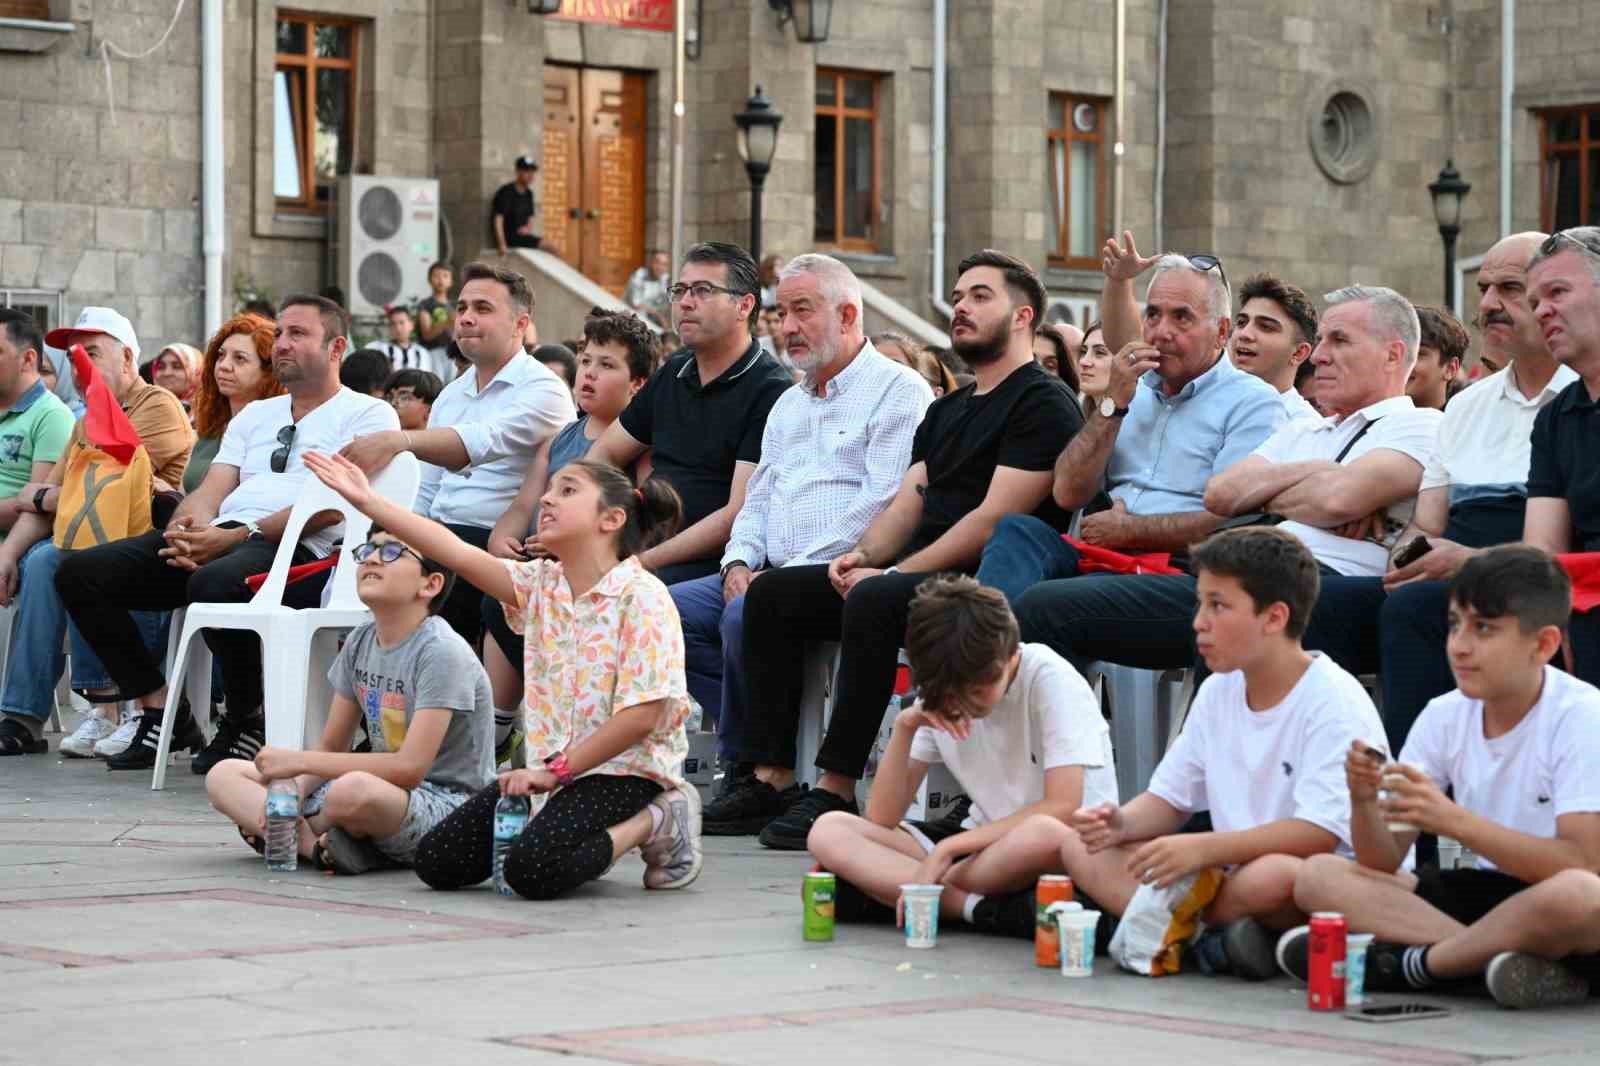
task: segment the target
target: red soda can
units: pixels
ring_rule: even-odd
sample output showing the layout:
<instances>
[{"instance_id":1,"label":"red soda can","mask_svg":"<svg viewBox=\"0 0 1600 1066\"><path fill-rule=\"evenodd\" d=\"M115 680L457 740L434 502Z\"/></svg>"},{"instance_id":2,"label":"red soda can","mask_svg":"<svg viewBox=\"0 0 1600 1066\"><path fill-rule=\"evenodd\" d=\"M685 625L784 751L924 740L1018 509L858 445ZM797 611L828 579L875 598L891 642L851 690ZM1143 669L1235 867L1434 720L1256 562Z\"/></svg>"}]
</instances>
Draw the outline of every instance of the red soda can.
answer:
<instances>
[{"instance_id":1,"label":"red soda can","mask_svg":"<svg viewBox=\"0 0 1600 1066\"><path fill-rule=\"evenodd\" d=\"M1073 884L1070 877L1062 875L1042 875L1036 884L1036 916L1035 947L1036 965L1043 967L1060 967L1060 945L1059 928L1054 917L1047 914L1048 907L1055 902L1070 902L1073 898Z\"/></svg>"},{"instance_id":2,"label":"red soda can","mask_svg":"<svg viewBox=\"0 0 1600 1066\"><path fill-rule=\"evenodd\" d=\"M1345 982L1347 921L1342 914L1335 912L1317 912L1312 915L1309 923L1308 1005L1310 1009L1320 1011L1342 1011L1345 1006Z\"/></svg>"}]
</instances>

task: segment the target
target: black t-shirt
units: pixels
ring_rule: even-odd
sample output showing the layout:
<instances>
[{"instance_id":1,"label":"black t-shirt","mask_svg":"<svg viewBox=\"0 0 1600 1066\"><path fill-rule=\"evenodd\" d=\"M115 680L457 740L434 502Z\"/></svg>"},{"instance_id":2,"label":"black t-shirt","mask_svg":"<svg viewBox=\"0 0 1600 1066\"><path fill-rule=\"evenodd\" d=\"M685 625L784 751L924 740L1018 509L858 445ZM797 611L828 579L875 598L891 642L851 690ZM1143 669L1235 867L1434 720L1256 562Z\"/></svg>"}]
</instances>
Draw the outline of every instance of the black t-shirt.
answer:
<instances>
[{"instance_id":1,"label":"black t-shirt","mask_svg":"<svg viewBox=\"0 0 1600 1066\"><path fill-rule=\"evenodd\" d=\"M424 316L432 316L437 309L444 309L447 313L454 310L454 305L430 295L418 303L418 315L419 323L416 339L418 343L430 348L446 348L453 341L453 329L447 327L430 341L424 339L421 332L420 320Z\"/></svg>"},{"instance_id":2,"label":"black t-shirt","mask_svg":"<svg viewBox=\"0 0 1600 1066\"><path fill-rule=\"evenodd\" d=\"M537 247L539 243L538 237L518 232L522 226L533 218L535 208L532 187L519 191L514 182L505 184L496 193L493 200L493 214L504 216L504 233L508 245L514 247Z\"/></svg>"},{"instance_id":3,"label":"black t-shirt","mask_svg":"<svg viewBox=\"0 0 1600 1066\"><path fill-rule=\"evenodd\" d=\"M743 356L718 378L702 386L693 352L686 349L674 354L655 372L620 415L621 426L633 439L652 448L653 474L664 478L679 494L684 504L684 529L727 504L736 462L758 463L767 416L781 393L793 385L790 375L754 340Z\"/></svg>"},{"instance_id":4,"label":"black t-shirt","mask_svg":"<svg viewBox=\"0 0 1600 1066\"><path fill-rule=\"evenodd\" d=\"M1527 493L1529 498L1560 498L1566 500L1572 524L1572 550L1582 552L1600 551L1600 463L1595 463L1596 445L1600 443L1600 408L1590 396L1583 380L1573 382L1537 415L1531 435L1531 454Z\"/></svg>"},{"instance_id":5,"label":"black t-shirt","mask_svg":"<svg viewBox=\"0 0 1600 1066\"><path fill-rule=\"evenodd\" d=\"M922 519L900 557L905 558L935 541L986 498L997 466L1029 471L1050 471L1071 438L1083 426L1083 416L1075 397L1036 363L1028 363L1013 372L988 394L978 396L974 382L933 402L913 439L912 463L926 462L928 484L924 493ZM1064 533L1072 517L1056 505L1050 493L1033 514Z\"/></svg>"}]
</instances>

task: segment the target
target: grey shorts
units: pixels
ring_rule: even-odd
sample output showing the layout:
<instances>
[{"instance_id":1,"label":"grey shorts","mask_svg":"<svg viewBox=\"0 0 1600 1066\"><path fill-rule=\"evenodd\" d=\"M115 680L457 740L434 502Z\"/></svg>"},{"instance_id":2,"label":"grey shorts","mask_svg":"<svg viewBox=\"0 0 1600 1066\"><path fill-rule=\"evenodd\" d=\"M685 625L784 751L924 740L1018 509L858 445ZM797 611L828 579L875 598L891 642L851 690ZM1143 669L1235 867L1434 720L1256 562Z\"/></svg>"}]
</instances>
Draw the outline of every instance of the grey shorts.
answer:
<instances>
[{"instance_id":1,"label":"grey shorts","mask_svg":"<svg viewBox=\"0 0 1600 1066\"><path fill-rule=\"evenodd\" d=\"M423 837L470 797L473 793L450 789L425 781L408 793L407 811L401 828L392 836L372 841L378 850L388 858L407 866L412 865L416 851ZM303 816L310 817L321 810L326 794L333 782L328 781L319 786L306 800L302 807Z\"/></svg>"}]
</instances>

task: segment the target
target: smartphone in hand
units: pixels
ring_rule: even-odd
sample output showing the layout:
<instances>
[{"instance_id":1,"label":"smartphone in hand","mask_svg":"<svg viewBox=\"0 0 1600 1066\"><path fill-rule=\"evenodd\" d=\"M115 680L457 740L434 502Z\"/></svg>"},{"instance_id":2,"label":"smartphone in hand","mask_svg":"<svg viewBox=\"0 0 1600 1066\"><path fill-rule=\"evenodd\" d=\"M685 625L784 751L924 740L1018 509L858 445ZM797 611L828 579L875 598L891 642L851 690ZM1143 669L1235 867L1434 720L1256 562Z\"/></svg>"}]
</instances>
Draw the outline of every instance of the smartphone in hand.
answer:
<instances>
[{"instance_id":1,"label":"smartphone in hand","mask_svg":"<svg viewBox=\"0 0 1600 1066\"><path fill-rule=\"evenodd\" d=\"M1393 558L1393 565L1395 569L1403 568L1415 562L1432 550L1432 546L1426 537L1420 535L1415 537L1398 551Z\"/></svg>"}]
</instances>

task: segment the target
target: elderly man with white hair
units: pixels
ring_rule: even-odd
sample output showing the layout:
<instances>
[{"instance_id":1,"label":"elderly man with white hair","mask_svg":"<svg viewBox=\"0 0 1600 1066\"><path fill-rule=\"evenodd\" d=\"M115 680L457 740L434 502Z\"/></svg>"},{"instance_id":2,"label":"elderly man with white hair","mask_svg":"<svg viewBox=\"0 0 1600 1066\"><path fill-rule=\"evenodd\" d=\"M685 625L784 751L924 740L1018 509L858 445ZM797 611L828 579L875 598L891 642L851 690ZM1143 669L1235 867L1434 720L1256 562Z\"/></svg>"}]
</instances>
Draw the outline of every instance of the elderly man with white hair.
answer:
<instances>
[{"instance_id":1,"label":"elderly man with white hair","mask_svg":"<svg viewBox=\"0 0 1600 1066\"><path fill-rule=\"evenodd\" d=\"M740 748L745 711L742 640L745 590L767 570L797 565L824 564L852 549L874 519L891 501L909 464L915 432L934 396L918 374L878 353L864 335L862 289L849 267L827 255L807 254L792 258L780 273L776 296L782 331L774 339L804 376L799 385L781 394L765 421L759 464L752 475L723 554L720 573L669 586L684 628L687 676L690 692L719 726L719 744L725 759L733 760Z\"/></svg>"}]
</instances>

